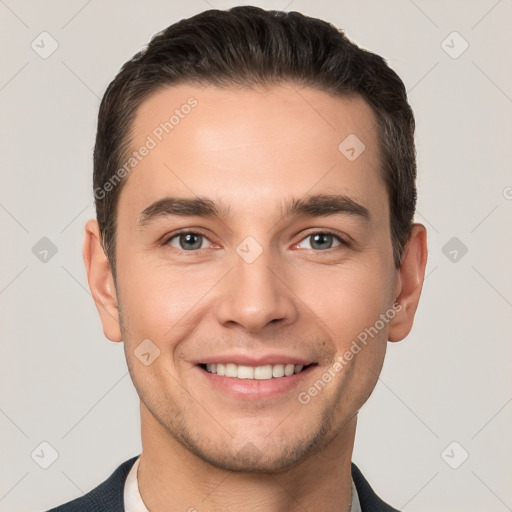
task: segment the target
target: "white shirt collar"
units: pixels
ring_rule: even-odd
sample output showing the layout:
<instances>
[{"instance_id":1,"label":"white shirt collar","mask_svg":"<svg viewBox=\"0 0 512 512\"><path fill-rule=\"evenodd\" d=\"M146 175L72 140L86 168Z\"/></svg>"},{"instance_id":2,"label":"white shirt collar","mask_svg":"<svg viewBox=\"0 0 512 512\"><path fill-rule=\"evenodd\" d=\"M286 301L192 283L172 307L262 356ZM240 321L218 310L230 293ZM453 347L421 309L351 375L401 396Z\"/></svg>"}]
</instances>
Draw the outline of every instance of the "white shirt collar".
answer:
<instances>
[{"instance_id":1,"label":"white shirt collar","mask_svg":"<svg viewBox=\"0 0 512 512\"><path fill-rule=\"evenodd\" d=\"M124 500L125 512L149 512L143 501L139 491L137 475L137 471L139 465L140 455L136 460L128 474L125 482L124 491ZM350 512L361 512L361 509L357 491L354 483L352 479L352 498Z\"/></svg>"},{"instance_id":2,"label":"white shirt collar","mask_svg":"<svg viewBox=\"0 0 512 512\"><path fill-rule=\"evenodd\" d=\"M126 479L124 489L124 502L125 512L149 512L142 499L139 490L137 476L137 472L139 464L140 455L136 460L129 472Z\"/></svg>"}]
</instances>

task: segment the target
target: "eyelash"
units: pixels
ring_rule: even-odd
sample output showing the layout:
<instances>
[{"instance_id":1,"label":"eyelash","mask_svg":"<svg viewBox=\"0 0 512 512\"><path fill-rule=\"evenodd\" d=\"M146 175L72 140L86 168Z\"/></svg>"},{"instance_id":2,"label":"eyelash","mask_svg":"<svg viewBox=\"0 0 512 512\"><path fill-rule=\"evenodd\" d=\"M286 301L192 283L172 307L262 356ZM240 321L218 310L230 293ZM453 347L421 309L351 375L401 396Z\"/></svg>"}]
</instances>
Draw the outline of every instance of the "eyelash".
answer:
<instances>
[{"instance_id":1,"label":"eyelash","mask_svg":"<svg viewBox=\"0 0 512 512\"><path fill-rule=\"evenodd\" d=\"M329 249L322 250L308 249L318 253L326 253L330 251L342 248L350 247L350 243L346 240L336 233L329 230L318 230L307 234L298 242L293 245L297 245L309 237L313 236L317 234L327 234L332 236L340 242L339 246L329 248ZM166 238L162 244L164 246L168 246L169 242L175 238L180 235L187 234L193 234L202 236L208 240L210 239L204 234L199 231L195 231L187 229L183 229L175 232ZM172 249L183 253L189 253L193 254L202 251L203 249L190 250L188 251L172 247Z\"/></svg>"}]
</instances>

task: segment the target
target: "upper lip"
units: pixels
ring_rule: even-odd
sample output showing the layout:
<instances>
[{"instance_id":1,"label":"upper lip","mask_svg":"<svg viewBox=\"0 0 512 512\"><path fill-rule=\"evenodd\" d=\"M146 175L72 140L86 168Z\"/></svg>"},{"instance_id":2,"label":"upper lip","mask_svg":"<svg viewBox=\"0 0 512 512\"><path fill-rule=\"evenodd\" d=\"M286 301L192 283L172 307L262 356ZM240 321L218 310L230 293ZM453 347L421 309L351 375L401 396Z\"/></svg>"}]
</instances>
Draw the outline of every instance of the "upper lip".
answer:
<instances>
[{"instance_id":1,"label":"upper lip","mask_svg":"<svg viewBox=\"0 0 512 512\"><path fill-rule=\"evenodd\" d=\"M314 361L300 357L281 354L266 354L258 356L253 355L231 354L223 354L203 358L203 359L196 361L195 364L218 364L233 363L237 365L241 365L257 367L266 365L289 364L301 365L305 366L313 363Z\"/></svg>"}]
</instances>

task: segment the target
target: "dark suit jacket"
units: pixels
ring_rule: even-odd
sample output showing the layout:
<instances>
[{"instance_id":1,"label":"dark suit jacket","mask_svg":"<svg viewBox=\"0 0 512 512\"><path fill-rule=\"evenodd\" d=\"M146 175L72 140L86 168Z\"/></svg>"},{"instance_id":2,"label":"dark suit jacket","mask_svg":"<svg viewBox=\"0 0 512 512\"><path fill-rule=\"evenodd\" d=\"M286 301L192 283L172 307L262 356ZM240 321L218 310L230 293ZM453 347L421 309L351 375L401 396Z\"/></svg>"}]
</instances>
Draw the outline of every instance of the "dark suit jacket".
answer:
<instances>
[{"instance_id":1,"label":"dark suit jacket","mask_svg":"<svg viewBox=\"0 0 512 512\"><path fill-rule=\"evenodd\" d=\"M122 463L112 474L109 478L91 491L83 496L67 503L52 509L46 512L124 512L123 493L125 480L138 455ZM352 462L352 475L358 494L361 506L362 512L399 512L385 503L374 493L371 487L355 464Z\"/></svg>"}]
</instances>

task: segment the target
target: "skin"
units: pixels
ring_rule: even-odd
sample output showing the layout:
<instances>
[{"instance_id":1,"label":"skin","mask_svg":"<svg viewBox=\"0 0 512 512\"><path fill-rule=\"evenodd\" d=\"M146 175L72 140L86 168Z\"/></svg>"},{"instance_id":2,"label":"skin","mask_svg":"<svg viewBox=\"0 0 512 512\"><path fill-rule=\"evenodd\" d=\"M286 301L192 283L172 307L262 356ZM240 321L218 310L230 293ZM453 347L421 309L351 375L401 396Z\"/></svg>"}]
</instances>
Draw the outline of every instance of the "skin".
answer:
<instances>
[{"instance_id":1,"label":"skin","mask_svg":"<svg viewBox=\"0 0 512 512\"><path fill-rule=\"evenodd\" d=\"M375 113L362 98L338 98L310 88L299 89L286 84L257 90L181 85L160 90L141 103L133 127L133 149L140 147L153 130L192 95L199 103L131 172L119 197L116 255L117 271L116 288L95 219L87 223L83 254L89 281L107 339L117 343L123 340L130 374L141 400L142 453L138 473L140 494L151 512L171 510L226 511L264 510L272 512L294 510L348 511L350 500L350 467L358 412L373 390L382 366L388 341L400 341L410 332L421 292L427 257L426 228L415 223L399 269L393 266L387 191L380 175ZM245 400L228 396L199 378L196 360L230 352L245 354L292 354L318 363L296 388L269 399ZM371 216L367 222L355 215L282 217L282 205L292 198L302 198L312 194L345 194L367 208ZM226 218L162 216L141 228L139 222L142 210L166 196L206 197L231 209ZM402 308L356 356L306 405L299 403L298 394L309 389L360 334L397 302ZM349 161L337 148L348 134L356 134L367 148L355 161ZM182 227L203 235L201 250L187 251L172 234ZM134 350L146 338L159 348L161 354L147 367L135 357ZM262 255L248 264L235 249L249 235L261 245ZM344 246L335 238L327 240L333 247L319 249L310 235L328 231L350 242Z\"/></svg>"}]
</instances>

